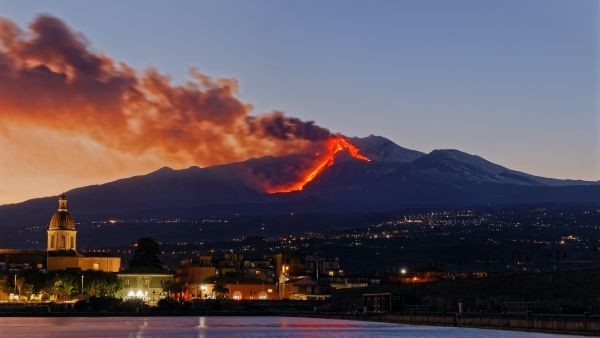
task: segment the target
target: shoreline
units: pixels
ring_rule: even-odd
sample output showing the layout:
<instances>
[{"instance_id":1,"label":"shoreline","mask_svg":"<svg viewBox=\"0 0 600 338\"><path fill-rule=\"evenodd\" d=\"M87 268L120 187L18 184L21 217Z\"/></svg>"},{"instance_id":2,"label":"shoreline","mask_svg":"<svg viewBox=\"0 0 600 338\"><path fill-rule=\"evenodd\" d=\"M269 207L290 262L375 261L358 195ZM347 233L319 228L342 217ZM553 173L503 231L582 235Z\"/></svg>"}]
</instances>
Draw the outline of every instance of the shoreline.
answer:
<instances>
[{"instance_id":1,"label":"shoreline","mask_svg":"<svg viewBox=\"0 0 600 338\"><path fill-rule=\"evenodd\" d=\"M59 312L50 312L33 311L29 312L0 312L0 317L118 317L196 317L207 316L258 317L272 316L334 319L413 325L469 328L559 334L586 336L600 336L600 316L575 315L571 316L544 315L538 314L534 315L472 314L411 314L389 313L350 314L346 313L266 311L253 312L243 311L188 311L172 312L154 311L132 312L79 312L75 311Z\"/></svg>"},{"instance_id":2,"label":"shoreline","mask_svg":"<svg viewBox=\"0 0 600 338\"><path fill-rule=\"evenodd\" d=\"M586 319L573 318L569 319L565 318L544 319L534 316L530 318L524 318L520 316L484 315L469 314L437 315L382 314L325 314L315 315L305 314L304 317L356 320L399 324L467 328L529 332L583 336L600 336L600 318ZM501 321L504 325L493 324L494 321Z\"/></svg>"}]
</instances>

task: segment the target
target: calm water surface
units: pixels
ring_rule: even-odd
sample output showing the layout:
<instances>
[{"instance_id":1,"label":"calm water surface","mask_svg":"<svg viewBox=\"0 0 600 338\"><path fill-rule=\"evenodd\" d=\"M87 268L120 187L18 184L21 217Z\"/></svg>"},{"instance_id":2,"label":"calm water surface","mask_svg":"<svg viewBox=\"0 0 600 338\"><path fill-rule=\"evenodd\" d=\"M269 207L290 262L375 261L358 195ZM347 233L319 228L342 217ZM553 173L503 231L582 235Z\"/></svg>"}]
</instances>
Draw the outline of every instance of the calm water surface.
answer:
<instances>
[{"instance_id":1,"label":"calm water surface","mask_svg":"<svg viewBox=\"0 0 600 338\"><path fill-rule=\"evenodd\" d=\"M496 337L519 338L558 338L575 336L556 335L507 331L463 328L419 326L342 320L288 317L122 317L73 317L27 318L22 317L10 318L0 318L0 337L47 337L51 338L90 337L225 337L235 338L248 337L284 337L288 338L307 337L348 338L365 337L401 337L422 338L439 337L462 338Z\"/></svg>"}]
</instances>

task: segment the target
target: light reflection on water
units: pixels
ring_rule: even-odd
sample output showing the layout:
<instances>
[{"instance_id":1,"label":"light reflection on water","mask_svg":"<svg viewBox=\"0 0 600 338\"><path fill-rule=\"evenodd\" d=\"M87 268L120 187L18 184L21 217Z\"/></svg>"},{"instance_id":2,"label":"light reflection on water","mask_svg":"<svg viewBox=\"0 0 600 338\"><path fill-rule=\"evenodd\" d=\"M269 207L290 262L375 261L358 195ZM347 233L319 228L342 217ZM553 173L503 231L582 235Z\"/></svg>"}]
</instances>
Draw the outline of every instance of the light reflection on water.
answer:
<instances>
[{"instance_id":1,"label":"light reflection on water","mask_svg":"<svg viewBox=\"0 0 600 338\"><path fill-rule=\"evenodd\" d=\"M37 337L60 338L83 337L127 337L136 338L159 337L188 337L209 338L213 337L248 338L268 337L299 338L317 337L336 338L398 337L425 338L443 337L456 338L477 338L481 337L504 338L549 338L572 337L567 336L520 332L463 328L422 326L328 319L288 317L237 317L216 316L212 317L49 317L45 318L19 317L0 317L0 337Z\"/></svg>"}]
</instances>

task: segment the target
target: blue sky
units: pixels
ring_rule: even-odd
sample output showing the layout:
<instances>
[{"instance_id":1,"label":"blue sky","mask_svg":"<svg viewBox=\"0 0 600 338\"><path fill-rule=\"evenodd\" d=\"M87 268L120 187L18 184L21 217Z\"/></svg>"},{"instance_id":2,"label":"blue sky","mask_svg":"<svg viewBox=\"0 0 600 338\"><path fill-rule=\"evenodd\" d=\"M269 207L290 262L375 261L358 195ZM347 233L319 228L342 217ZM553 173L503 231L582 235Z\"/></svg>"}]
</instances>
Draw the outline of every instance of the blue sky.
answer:
<instances>
[{"instance_id":1,"label":"blue sky","mask_svg":"<svg viewBox=\"0 0 600 338\"><path fill-rule=\"evenodd\" d=\"M184 81L188 67L195 66L209 75L235 77L241 82L241 99L254 105L256 114L278 108L290 115L316 121L331 130L354 136L383 135L403 146L427 152L439 148L457 148L512 168L550 177L600 179L599 1L570 1L537 0L505 1L114 1L0 1L0 14L25 26L39 13L49 13L59 17L86 36L95 49L137 67L154 66L177 81Z\"/></svg>"}]
</instances>

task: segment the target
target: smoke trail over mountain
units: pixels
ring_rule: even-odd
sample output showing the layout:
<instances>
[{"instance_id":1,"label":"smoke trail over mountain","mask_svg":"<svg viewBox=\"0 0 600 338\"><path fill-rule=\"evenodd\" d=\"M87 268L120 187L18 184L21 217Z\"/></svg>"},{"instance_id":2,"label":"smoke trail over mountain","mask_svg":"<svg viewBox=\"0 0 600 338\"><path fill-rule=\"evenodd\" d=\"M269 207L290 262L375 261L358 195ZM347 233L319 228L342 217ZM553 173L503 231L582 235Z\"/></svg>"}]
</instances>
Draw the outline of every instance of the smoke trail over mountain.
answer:
<instances>
[{"instance_id":1,"label":"smoke trail over mountain","mask_svg":"<svg viewBox=\"0 0 600 338\"><path fill-rule=\"evenodd\" d=\"M234 79L212 78L195 69L190 69L189 78L185 83L175 84L165 75L153 68L136 69L107 55L93 51L83 36L74 31L59 19L48 15L41 15L25 31L8 19L0 17L0 134L6 126L17 125L45 128L58 132L87 137L109 148L135 155L141 155L149 151L161 154L170 159L179 158L191 160L201 165L231 162L255 156L287 154L306 150L327 140L330 135L329 131L313 123L294 118L277 111L260 115L251 115L252 106L237 98L238 82Z\"/></svg>"}]
</instances>

